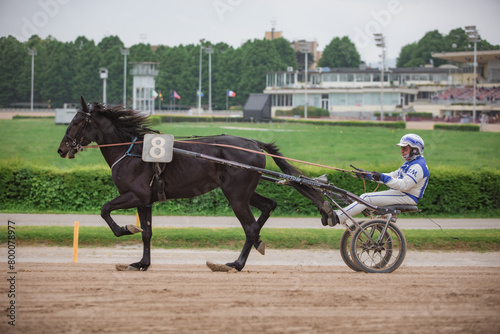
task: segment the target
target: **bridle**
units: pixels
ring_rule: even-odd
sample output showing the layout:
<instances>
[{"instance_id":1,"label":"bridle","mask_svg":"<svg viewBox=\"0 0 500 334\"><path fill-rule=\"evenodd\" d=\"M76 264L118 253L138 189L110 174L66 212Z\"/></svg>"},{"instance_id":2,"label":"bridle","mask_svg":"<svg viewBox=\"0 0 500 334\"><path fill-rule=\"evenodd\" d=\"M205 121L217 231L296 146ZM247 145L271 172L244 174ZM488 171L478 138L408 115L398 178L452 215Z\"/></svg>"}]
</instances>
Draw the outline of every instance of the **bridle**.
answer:
<instances>
[{"instance_id":1,"label":"bridle","mask_svg":"<svg viewBox=\"0 0 500 334\"><path fill-rule=\"evenodd\" d=\"M91 113L89 112L85 112L81 110L80 110L76 112L81 114L85 117L83 121L85 122L83 126L79 128L77 133L74 138L70 136L66 133L65 137L71 141L66 141L65 145L71 149L76 148L78 153L79 152L83 150L83 145L82 145L85 139L87 139L90 143L91 141L92 140L88 140L85 136L87 126L90 126L91 120ZM76 138L80 137L79 142ZM81 138L80 136L80 132L81 134ZM72 143L69 142L72 141ZM92 132L92 127L91 130Z\"/></svg>"}]
</instances>

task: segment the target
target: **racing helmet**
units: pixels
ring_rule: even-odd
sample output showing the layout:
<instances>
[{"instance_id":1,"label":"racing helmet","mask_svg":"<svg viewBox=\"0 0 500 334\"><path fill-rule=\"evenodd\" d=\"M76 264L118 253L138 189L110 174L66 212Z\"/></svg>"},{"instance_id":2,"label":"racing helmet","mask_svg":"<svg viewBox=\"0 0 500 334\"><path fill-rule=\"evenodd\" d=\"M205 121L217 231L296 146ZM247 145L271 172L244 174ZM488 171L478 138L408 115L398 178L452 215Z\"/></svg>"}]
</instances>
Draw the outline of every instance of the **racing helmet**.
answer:
<instances>
[{"instance_id":1,"label":"racing helmet","mask_svg":"<svg viewBox=\"0 0 500 334\"><path fill-rule=\"evenodd\" d=\"M411 151L412 155L422 155L424 150L424 142L422 138L418 135L414 134L405 134L401 139L397 146L404 147L409 145L412 149Z\"/></svg>"}]
</instances>

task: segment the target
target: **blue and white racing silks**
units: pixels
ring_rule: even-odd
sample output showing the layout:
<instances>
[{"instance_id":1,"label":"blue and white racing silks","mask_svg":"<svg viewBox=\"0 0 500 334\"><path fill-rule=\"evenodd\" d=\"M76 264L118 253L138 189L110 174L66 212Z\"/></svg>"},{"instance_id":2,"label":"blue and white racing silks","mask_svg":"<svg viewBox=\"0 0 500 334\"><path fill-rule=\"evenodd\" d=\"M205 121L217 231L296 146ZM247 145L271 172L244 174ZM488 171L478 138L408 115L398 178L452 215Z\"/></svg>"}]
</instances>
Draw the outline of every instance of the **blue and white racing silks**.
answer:
<instances>
[{"instance_id":1,"label":"blue and white racing silks","mask_svg":"<svg viewBox=\"0 0 500 334\"><path fill-rule=\"evenodd\" d=\"M382 174L380 181L393 189L398 190L406 194L417 202L423 195L427 186L429 178L429 170L423 156L418 156L413 160L405 162L399 169L393 172Z\"/></svg>"}]
</instances>

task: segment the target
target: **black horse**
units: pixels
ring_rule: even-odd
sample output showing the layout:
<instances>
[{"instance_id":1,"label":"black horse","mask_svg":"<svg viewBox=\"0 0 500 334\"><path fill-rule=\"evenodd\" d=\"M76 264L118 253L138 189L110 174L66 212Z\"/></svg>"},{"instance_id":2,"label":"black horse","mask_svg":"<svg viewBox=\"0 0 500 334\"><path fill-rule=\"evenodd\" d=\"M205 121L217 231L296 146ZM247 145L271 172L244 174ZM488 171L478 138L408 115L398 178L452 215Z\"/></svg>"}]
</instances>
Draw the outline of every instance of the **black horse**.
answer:
<instances>
[{"instance_id":1,"label":"black horse","mask_svg":"<svg viewBox=\"0 0 500 334\"><path fill-rule=\"evenodd\" d=\"M154 163L144 162L140 157L142 153L142 145L108 145L142 140L145 134L158 131L151 129L147 116L136 111L120 107L108 108L102 104L88 105L82 95L81 107L69 125L58 150L60 157L74 158L76 153L92 142L102 145L100 149L106 161L111 168L112 176L120 195L102 206L101 215L117 237L142 232L143 256L141 260L128 266L128 270L147 270L150 265L150 254L152 231L152 204L160 200L196 197L220 187L245 231L246 239L239 258L225 266L239 270L244 267L252 246L262 253L265 246L259 235L261 229L277 205L276 201L258 194L255 190L261 178L260 174L254 171L233 167L174 153L172 161L158 171L158 165L154 169ZM272 154L281 155L275 145L244 138L226 135L193 139L188 142L175 142L174 147L262 168L265 168L265 156L237 149L217 146L217 144L230 145L258 151L264 150ZM133 225L119 226L109 214L115 209L137 208L141 229ZM292 186L302 194L314 202L322 216L322 224L327 225L328 215L323 208L322 195L318 190L292 182ZM284 174L299 175L299 171L283 159L273 158ZM262 211L260 217L256 220L251 211L250 205ZM155 175L160 175L154 183ZM164 191L158 191L163 185Z\"/></svg>"}]
</instances>

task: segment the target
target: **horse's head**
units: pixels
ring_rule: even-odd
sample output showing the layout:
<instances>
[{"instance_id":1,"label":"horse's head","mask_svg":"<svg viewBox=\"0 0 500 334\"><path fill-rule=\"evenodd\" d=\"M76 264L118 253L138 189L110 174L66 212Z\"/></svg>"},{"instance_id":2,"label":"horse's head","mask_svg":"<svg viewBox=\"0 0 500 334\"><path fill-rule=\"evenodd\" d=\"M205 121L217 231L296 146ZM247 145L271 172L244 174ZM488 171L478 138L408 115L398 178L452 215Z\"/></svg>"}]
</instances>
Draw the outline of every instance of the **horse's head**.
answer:
<instances>
[{"instance_id":1,"label":"horse's head","mask_svg":"<svg viewBox=\"0 0 500 334\"><path fill-rule=\"evenodd\" d=\"M92 116L92 107L87 104L83 96L81 96L81 108L79 109L69 125L58 149L58 153L63 159L67 156L71 159L75 157L75 154L83 149L83 147L93 141L91 125Z\"/></svg>"}]
</instances>

